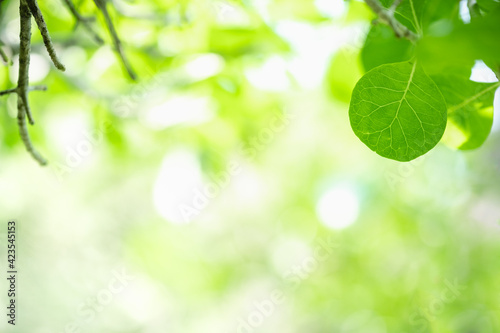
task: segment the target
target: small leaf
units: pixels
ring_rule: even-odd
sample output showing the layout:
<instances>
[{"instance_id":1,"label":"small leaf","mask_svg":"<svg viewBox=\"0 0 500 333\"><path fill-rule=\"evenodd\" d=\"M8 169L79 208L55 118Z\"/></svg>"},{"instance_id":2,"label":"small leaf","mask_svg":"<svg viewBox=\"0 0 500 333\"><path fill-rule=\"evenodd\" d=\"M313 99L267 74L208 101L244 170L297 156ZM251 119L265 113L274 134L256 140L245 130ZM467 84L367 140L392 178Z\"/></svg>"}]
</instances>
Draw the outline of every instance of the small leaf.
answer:
<instances>
[{"instance_id":1,"label":"small leaf","mask_svg":"<svg viewBox=\"0 0 500 333\"><path fill-rule=\"evenodd\" d=\"M447 114L446 104L442 95L436 85L416 63L403 62L399 63L381 65L366 73L359 81L354 89L349 110L350 123L354 132L362 142L381 156L400 161L409 161L423 155L435 146L440 140L446 128Z\"/></svg>"},{"instance_id":2,"label":"small leaf","mask_svg":"<svg viewBox=\"0 0 500 333\"><path fill-rule=\"evenodd\" d=\"M500 83L484 83L474 82L460 76L450 74L448 75L438 75L431 77L437 85L445 98L448 108L448 124L443 141L449 145L464 150L475 149L482 145L489 135L493 122L493 101L495 92Z\"/></svg>"}]
</instances>

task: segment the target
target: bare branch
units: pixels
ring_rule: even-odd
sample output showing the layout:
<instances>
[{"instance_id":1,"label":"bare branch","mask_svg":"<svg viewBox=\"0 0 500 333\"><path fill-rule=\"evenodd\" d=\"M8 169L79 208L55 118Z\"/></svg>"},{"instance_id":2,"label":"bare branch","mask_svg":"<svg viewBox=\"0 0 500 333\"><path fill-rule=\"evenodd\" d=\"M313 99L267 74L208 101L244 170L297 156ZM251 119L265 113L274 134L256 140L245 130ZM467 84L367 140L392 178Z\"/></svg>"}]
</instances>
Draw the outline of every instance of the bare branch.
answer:
<instances>
[{"instance_id":1,"label":"bare branch","mask_svg":"<svg viewBox=\"0 0 500 333\"><path fill-rule=\"evenodd\" d=\"M12 88L14 89L3 90L5 91L0 91L0 96L6 95L12 93L17 93L17 88Z\"/></svg>"},{"instance_id":2,"label":"bare branch","mask_svg":"<svg viewBox=\"0 0 500 333\"><path fill-rule=\"evenodd\" d=\"M48 87L44 86L30 86L28 90L31 91L46 91ZM17 95L18 89L16 88L11 88L13 89L9 89L1 91L0 92L0 96L6 95L12 93L16 93Z\"/></svg>"},{"instance_id":3,"label":"bare branch","mask_svg":"<svg viewBox=\"0 0 500 333\"><path fill-rule=\"evenodd\" d=\"M27 3L30 11L33 16L41 34L46 48L56 68L62 71L66 70L64 66L58 58L53 45L51 39L49 32L42 14L36 0L20 0Z\"/></svg>"},{"instance_id":4,"label":"bare branch","mask_svg":"<svg viewBox=\"0 0 500 333\"><path fill-rule=\"evenodd\" d=\"M38 163L43 166L47 164L47 160L35 149L31 141L26 124L24 112L23 111L24 107L21 100L19 98L18 103L18 111L17 120L21 138L27 150Z\"/></svg>"},{"instance_id":5,"label":"bare branch","mask_svg":"<svg viewBox=\"0 0 500 333\"><path fill-rule=\"evenodd\" d=\"M29 120L30 124L35 124L30 110L28 98L29 76L31 34L31 16L30 11L25 0L20 0L20 39L19 62L19 70L17 91L18 99L22 101L24 113L26 114Z\"/></svg>"},{"instance_id":6,"label":"bare branch","mask_svg":"<svg viewBox=\"0 0 500 333\"><path fill-rule=\"evenodd\" d=\"M20 135L21 138L28 152L42 165L47 164L47 161L36 151L31 142L27 128L26 121L26 115L32 125L34 122L29 107L28 101L29 81L30 48L31 40L31 15L30 10L25 0L20 0L20 39L19 62L19 69L18 86L16 89L18 96L18 110L17 119Z\"/></svg>"},{"instance_id":7,"label":"bare branch","mask_svg":"<svg viewBox=\"0 0 500 333\"><path fill-rule=\"evenodd\" d=\"M115 29L113 24L106 6L106 0L94 0L94 2L103 15L108 29L110 33L115 48L129 76L134 80L136 80L136 75L128 61L125 55L121 42Z\"/></svg>"}]
</instances>

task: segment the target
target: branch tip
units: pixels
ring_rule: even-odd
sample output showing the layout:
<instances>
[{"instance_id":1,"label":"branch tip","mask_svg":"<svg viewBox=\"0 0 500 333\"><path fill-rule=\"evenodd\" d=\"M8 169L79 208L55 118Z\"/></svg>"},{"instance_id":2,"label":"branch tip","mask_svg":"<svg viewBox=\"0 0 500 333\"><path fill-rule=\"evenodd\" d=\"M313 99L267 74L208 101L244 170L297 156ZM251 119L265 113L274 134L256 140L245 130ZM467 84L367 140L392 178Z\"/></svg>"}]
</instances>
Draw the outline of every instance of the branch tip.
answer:
<instances>
[{"instance_id":1,"label":"branch tip","mask_svg":"<svg viewBox=\"0 0 500 333\"><path fill-rule=\"evenodd\" d=\"M57 55L49 33L44 19L40 9L38 5L37 0L21 0L21 2L25 2L29 8L31 15L33 16L41 34L46 48L49 55L56 68L62 71L65 71L65 66L62 64Z\"/></svg>"}]
</instances>

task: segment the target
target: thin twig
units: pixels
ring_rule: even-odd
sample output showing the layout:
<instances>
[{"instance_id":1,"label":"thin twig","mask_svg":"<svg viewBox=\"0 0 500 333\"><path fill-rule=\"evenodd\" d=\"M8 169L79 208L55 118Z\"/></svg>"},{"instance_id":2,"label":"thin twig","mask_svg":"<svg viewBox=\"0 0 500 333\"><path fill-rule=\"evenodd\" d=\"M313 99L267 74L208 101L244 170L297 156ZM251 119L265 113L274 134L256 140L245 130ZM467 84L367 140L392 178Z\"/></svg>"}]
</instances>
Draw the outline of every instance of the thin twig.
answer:
<instances>
[{"instance_id":1,"label":"thin twig","mask_svg":"<svg viewBox=\"0 0 500 333\"><path fill-rule=\"evenodd\" d=\"M94 2L103 15L108 29L110 33L113 43L118 54L129 76L134 80L136 80L136 75L128 61L125 55L121 42L115 29L113 24L106 6L106 0L94 0Z\"/></svg>"},{"instance_id":2,"label":"thin twig","mask_svg":"<svg viewBox=\"0 0 500 333\"><path fill-rule=\"evenodd\" d=\"M67 7L74 17L78 26L80 22L96 42L100 45L104 43L103 39L93 30L91 23L95 21L95 17L85 17L80 14L71 0L63 0Z\"/></svg>"},{"instance_id":3,"label":"thin twig","mask_svg":"<svg viewBox=\"0 0 500 333\"><path fill-rule=\"evenodd\" d=\"M46 165L47 161L35 150L30 139L26 123L26 116L28 116L30 123L34 124L30 111L28 103L27 93L29 89L29 73L30 55L31 33L31 15L30 10L27 4L27 0L20 0L20 38L19 61L19 69L18 86L16 90L18 97L18 101L17 105L18 109L17 120L21 139L23 142L28 152L42 165Z\"/></svg>"},{"instance_id":4,"label":"thin twig","mask_svg":"<svg viewBox=\"0 0 500 333\"><path fill-rule=\"evenodd\" d=\"M55 67L62 71L66 70L64 66L59 60L55 51L49 32L42 14L36 0L23 0L27 2L30 11L33 16L41 34L46 48L53 63L54 63Z\"/></svg>"},{"instance_id":5,"label":"thin twig","mask_svg":"<svg viewBox=\"0 0 500 333\"><path fill-rule=\"evenodd\" d=\"M377 0L365 0L365 2L378 16L380 20L390 26L393 30L397 37L403 37L409 40L414 41L418 40L419 36L409 29L404 25L398 21L394 16L394 9L391 7L389 10L383 7L381 3ZM400 1L396 0L395 2L398 6Z\"/></svg>"},{"instance_id":6,"label":"thin twig","mask_svg":"<svg viewBox=\"0 0 500 333\"><path fill-rule=\"evenodd\" d=\"M17 88L11 88L13 89L3 90L5 91L0 91L0 96L6 95L12 93L17 93Z\"/></svg>"},{"instance_id":7,"label":"thin twig","mask_svg":"<svg viewBox=\"0 0 500 333\"><path fill-rule=\"evenodd\" d=\"M25 118L23 111L22 111L24 107L21 100L19 98L18 103L18 112L17 119L21 138L27 150L37 162L41 165L47 165L47 161L34 147L31 142L26 123Z\"/></svg>"},{"instance_id":8,"label":"thin twig","mask_svg":"<svg viewBox=\"0 0 500 333\"><path fill-rule=\"evenodd\" d=\"M28 90L31 91L46 91L47 89L47 87L42 85L43 86L30 86ZM6 95L12 93L16 93L18 92L18 88L11 88L13 89L9 89L1 91L0 92L0 96Z\"/></svg>"}]
</instances>

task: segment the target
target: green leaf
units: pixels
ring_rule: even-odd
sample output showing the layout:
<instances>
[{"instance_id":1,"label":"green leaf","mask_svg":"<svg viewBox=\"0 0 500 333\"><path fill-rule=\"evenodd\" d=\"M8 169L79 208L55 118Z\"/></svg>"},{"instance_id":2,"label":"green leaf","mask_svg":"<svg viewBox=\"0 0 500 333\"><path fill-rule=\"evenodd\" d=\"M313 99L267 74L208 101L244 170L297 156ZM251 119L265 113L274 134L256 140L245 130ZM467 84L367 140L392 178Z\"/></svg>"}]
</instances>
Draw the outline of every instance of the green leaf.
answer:
<instances>
[{"instance_id":1,"label":"green leaf","mask_svg":"<svg viewBox=\"0 0 500 333\"><path fill-rule=\"evenodd\" d=\"M428 27L437 21L444 20L452 22L459 19L459 1L455 0L442 0L438 1L420 0L403 0L397 8L395 12L395 18L414 32L419 33L425 32ZM394 0L381 0L382 5L387 8L391 6Z\"/></svg>"},{"instance_id":2,"label":"green leaf","mask_svg":"<svg viewBox=\"0 0 500 333\"><path fill-rule=\"evenodd\" d=\"M442 0L438 1L427 1L425 7L422 19L422 22L424 33L428 33L428 30L432 30L432 26L437 22L442 24L445 23L452 24L460 21L459 8L461 2L454 0Z\"/></svg>"},{"instance_id":3,"label":"green leaf","mask_svg":"<svg viewBox=\"0 0 500 333\"><path fill-rule=\"evenodd\" d=\"M401 63L387 64L375 68L364 75L359 81L354 89L349 110L350 123L354 132L362 142L381 156L400 161L410 161L424 154L434 147L440 140L446 128L447 114L446 104L442 95L436 85L416 63L403 62Z\"/></svg>"},{"instance_id":4,"label":"green leaf","mask_svg":"<svg viewBox=\"0 0 500 333\"><path fill-rule=\"evenodd\" d=\"M425 36L420 40L416 47L418 60L430 75L446 72L451 72L456 73L456 68L462 72L468 71L473 65L475 60L480 59L496 70L500 67L500 43L498 43L498 37L500 34L500 9L477 19L469 24L461 24L455 23L450 25L448 29Z\"/></svg>"},{"instance_id":5,"label":"green leaf","mask_svg":"<svg viewBox=\"0 0 500 333\"><path fill-rule=\"evenodd\" d=\"M385 25L379 25L381 24L372 26L366 38L366 40L361 51L361 61L365 70L368 71L380 65L390 63L406 61L410 59L412 55L413 45L409 40L402 38L397 38L391 28Z\"/></svg>"},{"instance_id":6,"label":"green leaf","mask_svg":"<svg viewBox=\"0 0 500 333\"><path fill-rule=\"evenodd\" d=\"M421 20L424 8L426 4L427 0L403 0L396 9L395 14L395 18L407 27L414 32L419 33L422 31L421 24ZM389 8L395 0L382 0L381 3L384 7Z\"/></svg>"},{"instance_id":7,"label":"green leaf","mask_svg":"<svg viewBox=\"0 0 500 333\"><path fill-rule=\"evenodd\" d=\"M448 145L464 150L475 149L482 145L489 135L493 122L493 103L494 95L499 83L484 83L474 82L457 75L438 75L432 77L442 93L448 106L448 125L443 140Z\"/></svg>"},{"instance_id":8,"label":"green leaf","mask_svg":"<svg viewBox=\"0 0 500 333\"><path fill-rule=\"evenodd\" d=\"M425 0L404 0L398 7L395 14L396 19L397 19L411 30L417 33L422 33L422 26L421 22L424 9L427 1Z\"/></svg>"}]
</instances>

